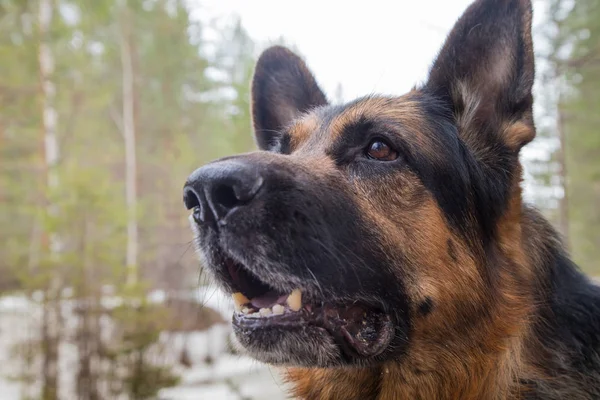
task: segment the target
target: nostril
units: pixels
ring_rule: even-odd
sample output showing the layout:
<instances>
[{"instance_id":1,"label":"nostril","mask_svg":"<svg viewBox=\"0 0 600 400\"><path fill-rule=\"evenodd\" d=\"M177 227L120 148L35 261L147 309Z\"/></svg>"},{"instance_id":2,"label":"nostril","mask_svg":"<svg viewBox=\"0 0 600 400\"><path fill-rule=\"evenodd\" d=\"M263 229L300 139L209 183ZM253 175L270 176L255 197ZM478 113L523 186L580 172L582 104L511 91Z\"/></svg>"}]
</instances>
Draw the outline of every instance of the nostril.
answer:
<instances>
[{"instance_id":1,"label":"nostril","mask_svg":"<svg viewBox=\"0 0 600 400\"><path fill-rule=\"evenodd\" d=\"M232 211L248 204L254 199L263 186L263 179L256 167L250 164L231 161L214 162L200 168L192 173L184 186L183 200L188 209L194 209L193 217L204 223L209 222L224 225L223 219Z\"/></svg>"},{"instance_id":2,"label":"nostril","mask_svg":"<svg viewBox=\"0 0 600 400\"><path fill-rule=\"evenodd\" d=\"M247 184L234 185L233 188L236 198L241 202L247 202L253 199L262 187L263 183L263 178L259 176L252 182L252 185Z\"/></svg>"},{"instance_id":3,"label":"nostril","mask_svg":"<svg viewBox=\"0 0 600 400\"><path fill-rule=\"evenodd\" d=\"M222 184L217 186L213 189L212 197L215 202L220 205L227 210L234 208L240 202L231 186Z\"/></svg>"},{"instance_id":4,"label":"nostril","mask_svg":"<svg viewBox=\"0 0 600 400\"><path fill-rule=\"evenodd\" d=\"M199 198L195 192L190 188L188 187L184 189L184 191L183 200L186 207L189 210L200 206L200 202Z\"/></svg>"}]
</instances>

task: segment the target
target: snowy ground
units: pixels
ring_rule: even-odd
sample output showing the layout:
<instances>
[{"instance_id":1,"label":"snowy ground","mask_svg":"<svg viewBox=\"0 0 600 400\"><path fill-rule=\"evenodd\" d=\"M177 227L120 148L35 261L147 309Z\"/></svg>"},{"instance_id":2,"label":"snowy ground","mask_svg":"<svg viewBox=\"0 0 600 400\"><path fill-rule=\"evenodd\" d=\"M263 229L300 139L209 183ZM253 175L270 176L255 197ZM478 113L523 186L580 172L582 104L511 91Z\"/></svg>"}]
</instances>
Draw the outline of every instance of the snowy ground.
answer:
<instances>
[{"instance_id":1,"label":"snowy ground","mask_svg":"<svg viewBox=\"0 0 600 400\"><path fill-rule=\"evenodd\" d=\"M287 398L284 386L276 370L261 364L245 356L235 355L227 352L227 337L232 334L230 325L215 325L208 331L184 333L165 333L160 339L168 350L163 355L163 362L173 366L173 371L181 377L180 385L162 389L159 393L158 400L239 400L269 399L276 400ZM39 313L39 307L24 297L18 296L0 297L0 400L19 400L38 391L35 385L25 386L9 378L23 372L17 358L12 356L11 351L14 344L32 336L35 331L29 326ZM63 343L60 348L61 359L60 366L60 381L63 388L73 387L74 374L77 364L77 350L71 343ZM195 294L199 303L210 307L221 313L226 321L231 319L231 300L223 297L214 289L208 293L200 291ZM186 367L177 362L185 347L192 366ZM73 394L65 390L60 394L61 400L75 400ZM152 294L153 301L160 302L164 296L159 292ZM210 364L205 362L208 355L215 361ZM106 301L118 303L119 299L111 298Z\"/></svg>"},{"instance_id":2,"label":"snowy ground","mask_svg":"<svg viewBox=\"0 0 600 400\"><path fill-rule=\"evenodd\" d=\"M186 373L182 381L177 387L163 389L159 394L159 400L187 400L210 399L243 399L247 400L270 399L277 400L286 398L285 389L275 370L259 364L252 360L245 357L231 356L221 356L212 367L200 366L196 367Z\"/></svg>"},{"instance_id":3,"label":"snowy ground","mask_svg":"<svg viewBox=\"0 0 600 400\"><path fill-rule=\"evenodd\" d=\"M195 333L191 336L187 335L185 340L193 362L193 367L181 372L181 383L176 387L163 389L159 393L159 400L197 400L201 399L228 400L256 400L261 399L282 400L287 398L284 385L275 369L259 363L245 356L233 355L226 353L226 347L227 335L231 335L231 326L216 325L210 332ZM226 320L230 321L233 310L231 299L225 297L213 288L206 291L197 291L197 301L220 312ZM215 358L215 364L207 365L201 362L208 353ZM174 346L180 350L182 338L174 338L170 335L178 343Z\"/></svg>"}]
</instances>

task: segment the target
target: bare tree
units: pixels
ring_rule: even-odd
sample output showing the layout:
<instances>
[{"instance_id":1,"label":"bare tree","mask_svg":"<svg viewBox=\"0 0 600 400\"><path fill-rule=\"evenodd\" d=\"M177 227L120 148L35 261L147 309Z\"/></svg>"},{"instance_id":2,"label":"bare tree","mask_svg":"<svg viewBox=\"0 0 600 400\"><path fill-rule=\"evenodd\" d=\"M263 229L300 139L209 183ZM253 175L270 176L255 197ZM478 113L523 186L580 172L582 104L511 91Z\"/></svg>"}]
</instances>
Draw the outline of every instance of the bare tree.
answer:
<instances>
[{"instance_id":1,"label":"bare tree","mask_svg":"<svg viewBox=\"0 0 600 400\"><path fill-rule=\"evenodd\" d=\"M554 0L549 4L550 20L550 24L554 29L550 35L550 52L547 57L550 62L550 66L546 80L550 87L554 89L553 98L555 102L555 133L558 140L558 147L555 152L555 156L558 169L558 184L562 191L562 195L558 200L558 225L564 240L564 245L569 249L570 240L569 229L569 192L566 154L565 121L565 113L563 101L566 85L564 78L564 69L569 60L560 56L566 44L570 41L569 36L561 33L561 28L564 22L565 0Z\"/></svg>"},{"instance_id":2,"label":"bare tree","mask_svg":"<svg viewBox=\"0 0 600 400\"><path fill-rule=\"evenodd\" d=\"M135 89L133 61L133 43L130 28L131 23L127 0L121 0L120 48L122 71L122 130L125 148L125 168L126 200L128 217L127 230L127 247L126 254L127 276L127 284L132 285L136 283L138 278L138 235L137 212L137 177L135 117L134 113Z\"/></svg>"},{"instance_id":3,"label":"bare tree","mask_svg":"<svg viewBox=\"0 0 600 400\"><path fill-rule=\"evenodd\" d=\"M556 156L559 169L558 174L563 194L559 201L559 225L561 233L563 236L564 244L569 251L570 247L569 222L568 187L567 176L568 176L566 156L566 136L564 121L564 106L559 98L557 106L557 117L556 126L559 142L559 146L556 152Z\"/></svg>"},{"instance_id":4,"label":"bare tree","mask_svg":"<svg viewBox=\"0 0 600 400\"><path fill-rule=\"evenodd\" d=\"M52 79L54 71L54 59L50 43L50 37L54 8L53 0L40 0L38 12L39 40L38 60L41 85L42 111L42 145L43 153L42 157L46 181L46 193L51 193L59 184L58 173L56 169L59 159L59 148L57 134L56 87ZM58 398L58 352L60 304L56 300L59 287L57 277L53 276L44 295L44 304L41 324L42 364L42 399L47 400L53 400ZM49 251L50 262L56 262L62 246L57 232L52 231L42 236L43 246ZM56 216L59 207L46 195L45 204L48 216Z\"/></svg>"}]
</instances>

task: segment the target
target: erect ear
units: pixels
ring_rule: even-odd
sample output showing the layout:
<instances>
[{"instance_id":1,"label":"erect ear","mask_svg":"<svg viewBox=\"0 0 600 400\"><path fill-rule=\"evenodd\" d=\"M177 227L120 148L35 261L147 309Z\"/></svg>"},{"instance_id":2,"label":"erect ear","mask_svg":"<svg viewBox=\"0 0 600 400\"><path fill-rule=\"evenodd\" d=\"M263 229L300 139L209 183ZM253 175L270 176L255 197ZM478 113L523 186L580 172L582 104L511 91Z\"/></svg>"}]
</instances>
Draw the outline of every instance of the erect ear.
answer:
<instances>
[{"instance_id":1,"label":"erect ear","mask_svg":"<svg viewBox=\"0 0 600 400\"><path fill-rule=\"evenodd\" d=\"M300 114L312 108L328 104L327 100L313 76L302 59L286 48L281 46L273 46L263 52L257 62L252 83L252 117L256 140L259 147L264 150L270 149L276 142L281 130Z\"/></svg>"},{"instance_id":2,"label":"erect ear","mask_svg":"<svg viewBox=\"0 0 600 400\"><path fill-rule=\"evenodd\" d=\"M447 100L454 113L461 137L472 150L483 157L487 149L501 142L509 149L516 152L535 137L532 110L532 87L534 80L534 59L531 30L532 18L532 8L530 0L478 0L466 10L449 35L431 70L425 89Z\"/></svg>"}]
</instances>

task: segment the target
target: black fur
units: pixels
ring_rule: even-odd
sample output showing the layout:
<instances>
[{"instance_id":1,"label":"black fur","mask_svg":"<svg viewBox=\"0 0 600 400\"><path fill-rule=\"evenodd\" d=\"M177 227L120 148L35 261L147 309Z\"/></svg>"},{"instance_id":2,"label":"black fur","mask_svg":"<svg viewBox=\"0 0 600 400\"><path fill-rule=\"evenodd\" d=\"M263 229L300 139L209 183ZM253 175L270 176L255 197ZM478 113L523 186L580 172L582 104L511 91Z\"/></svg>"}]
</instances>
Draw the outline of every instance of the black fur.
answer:
<instances>
[{"instance_id":1,"label":"black fur","mask_svg":"<svg viewBox=\"0 0 600 400\"><path fill-rule=\"evenodd\" d=\"M501 280L511 277L516 287L513 298L534 298L531 315L525 315L531 331L522 344L522 356L509 391L530 399L600 399L600 290L569 260L555 232L543 218L526 206L511 209L520 177L519 150L534 137L531 90L534 77L533 50L531 40L531 3L527 0L477 0L456 24L431 70L428 82L400 99L366 97L342 106L330 106L303 61L288 50L277 46L265 51L258 61L252 89L254 129L260 151L215 161L210 168L239 163L263 177L264 183L256 197L213 224L193 223L201 256L226 291L236 291L224 266L231 260L244 265L259 280L284 293L301 286L308 301L361 302L392 316L396 335L386 351L370 359L350 355L336 339L320 328L266 331L237 328L238 338L256 359L272 363L313 367L352 366L377 366L386 361L401 364L412 344L415 321L429 321L446 305L427 295L410 299L408 285L420 285L414 276L405 277L406 267L429 269L430 258L410 259L406 248L389 246L383 225L394 217L410 215L431 198L443 216L452 239L443 238L438 247L446 262L456 263L471 256L485 285L487 298L479 304L462 304L468 317L459 320L461 332L478 332L477 327L491 322L506 287ZM410 101L419 119L418 130L379 110L353 118L341 118L347 111L377 98L379 107L392 110L396 101ZM384 138L399 155L394 161L379 162L364 156L371 139ZM299 149L292 149L292 125L305 113L318 122ZM518 225L523 235L510 245L521 249L527 262L507 254L506 244L500 242L499 226ZM203 176L208 169L202 168L190 176L185 190L197 197L186 204L203 210ZM395 203L390 198L404 188L384 187L392 182L413 182L409 197ZM407 248L430 245L408 236ZM365 203L379 209L372 215ZM452 377L440 377L441 382L450 382ZM406 210L392 209L401 203ZM346 126L339 127L338 120L346 121ZM415 141L416 134L427 140ZM508 210L516 214L507 219Z\"/></svg>"},{"instance_id":2,"label":"black fur","mask_svg":"<svg viewBox=\"0 0 600 400\"><path fill-rule=\"evenodd\" d=\"M187 187L197 193L203 190L204 175L210 173L215 164L226 170L228 161L246 165L253 171L257 171L265 181L261 190L251 203L227 215L219 224L205 223L195 224L199 250L225 290L234 292L224 266L228 257L248 267L262 281L283 293L289 293L297 287L302 287L305 301L362 302L392 314L396 324L397 336L387 351L374 360L354 359L348 353L339 353L339 348L324 350L318 358L303 359L304 365L319 362L325 366L343 363L361 364L398 356L404 347L410 330L409 305L402 282L395 278L390 259L382 252L376 227L359 213L352 195L342 183L342 175L317 176L303 164L295 163L288 157L272 153L251 153L211 163L191 174ZM291 363L290 359L284 359L284 354L295 354L296 350L273 347L273 352L267 353L262 350L253 355L269 363ZM290 345L315 340L301 336L283 342ZM257 334L240 331L240 340ZM328 343L325 338L319 342Z\"/></svg>"},{"instance_id":3,"label":"black fur","mask_svg":"<svg viewBox=\"0 0 600 400\"><path fill-rule=\"evenodd\" d=\"M274 46L263 53L257 62L252 85L253 122L258 146L264 150L270 150L278 143L283 129L294 119L302 113L319 106L327 104L327 100L314 78L300 58L286 48L279 46Z\"/></svg>"},{"instance_id":4,"label":"black fur","mask_svg":"<svg viewBox=\"0 0 600 400\"><path fill-rule=\"evenodd\" d=\"M423 302L419 304L419 308L418 309L419 313L423 316L427 316L432 310L434 306L433 300L429 297L427 297Z\"/></svg>"},{"instance_id":5,"label":"black fur","mask_svg":"<svg viewBox=\"0 0 600 400\"><path fill-rule=\"evenodd\" d=\"M536 300L539 305L539 312L533 328L536 341L532 341L529 345L530 356L535 364L545 375L546 379L529 379L526 385L532 391L528 399L600 399L600 287L594 283L569 259L556 232L536 211L530 208L524 208L524 214L526 225L527 247L532 258L536 262L537 282Z\"/></svg>"}]
</instances>

